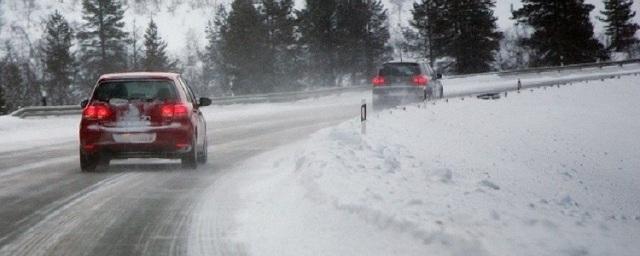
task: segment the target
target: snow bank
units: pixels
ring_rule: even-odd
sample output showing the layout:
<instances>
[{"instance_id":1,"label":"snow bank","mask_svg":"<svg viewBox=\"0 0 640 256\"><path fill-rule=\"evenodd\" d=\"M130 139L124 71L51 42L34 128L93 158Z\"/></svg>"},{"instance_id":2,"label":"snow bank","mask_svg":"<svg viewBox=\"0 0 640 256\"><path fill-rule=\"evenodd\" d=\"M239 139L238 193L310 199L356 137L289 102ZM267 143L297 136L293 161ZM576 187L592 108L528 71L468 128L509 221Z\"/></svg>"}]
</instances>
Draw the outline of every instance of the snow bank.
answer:
<instances>
[{"instance_id":1,"label":"snow bank","mask_svg":"<svg viewBox=\"0 0 640 256\"><path fill-rule=\"evenodd\" d=\"M79 116L53 117L46 118L46 117L30 119L22 119L11 116L0 116L0 149L0 153L5 152L20 150L49 145L52 145L77 141L78 131L80 121Z\"/></svg>"},{"instance_id":2,"label":"snow bank","mask_svg":"<svg viewBox=\"0 0 640 256\"><path fill-rule=\"evenodd\" d=\"M252 253L260 255L636 255L640 247L637 242L640 236L640 138L637 134L640 129L640 89L635 78L628 78L516 93L494 102L467 98L374 114L368 124L366 135L361 135L359 119L316 133L307 142L266 154L240 167L247 179L237 186L240 201L244 202L235 219L241 226L232 235L239 244L247 245Z\"/></svg>"}]
</instances>

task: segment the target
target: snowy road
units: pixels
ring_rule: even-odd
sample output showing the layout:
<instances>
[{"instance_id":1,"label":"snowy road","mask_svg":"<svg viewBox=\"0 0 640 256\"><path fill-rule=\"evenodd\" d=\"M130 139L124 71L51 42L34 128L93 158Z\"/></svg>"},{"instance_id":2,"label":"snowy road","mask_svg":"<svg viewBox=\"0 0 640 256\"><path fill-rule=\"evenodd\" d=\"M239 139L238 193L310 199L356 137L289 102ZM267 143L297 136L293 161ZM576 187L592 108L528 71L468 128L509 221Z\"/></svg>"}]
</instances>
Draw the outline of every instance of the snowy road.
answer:
<instances>
[{"instance_id":1,"label":"snowy road","mask_svg":"<svg viewBox=\"0 0 640 256\"><path fill-rule=\"evenodd\" d=\"M225 244L224 235L233 227L224 218L233 205L232 195L226 196L224 190L217 190L216 195L220 197L215 229L207 229L206 237L198 237L196 242L189 242L189 226L200 217L193 213L196 203L205 190L218 187L217 181L229 173L231 167L259 153L306 137L319 129L333 125L358 115L360 98L364 95L353 94L328 100L310 100L289 104L270 105L268 109L261 105L218 107L207 110L208 126L210 137L210 162L196 171L181 170L177 162L162 161L141 165L134 161L115 162L107 172L95 173L81 173L78 166L77 153L77 142L68 134L75 134L75 130L63 132L68 136L62 136L47 143L35 143L31 149L24 145L17 145L18 151L7 150L6 144L0 158L0 255L183 255L188 252L187 243L203 244L206 240L208 253L217 252L243 252L242 248ZM50 128L57 133L62 126ZM76 127L75 121L70 127Z\"/></svg>"}]
</instances>

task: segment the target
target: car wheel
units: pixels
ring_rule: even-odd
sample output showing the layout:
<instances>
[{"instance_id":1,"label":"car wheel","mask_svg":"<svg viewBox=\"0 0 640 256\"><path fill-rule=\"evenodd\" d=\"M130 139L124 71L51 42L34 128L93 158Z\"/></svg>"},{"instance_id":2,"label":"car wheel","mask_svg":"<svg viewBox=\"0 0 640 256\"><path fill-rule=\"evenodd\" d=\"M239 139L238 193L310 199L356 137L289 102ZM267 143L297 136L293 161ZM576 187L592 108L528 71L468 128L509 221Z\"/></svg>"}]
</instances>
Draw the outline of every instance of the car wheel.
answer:
<instances>
[{"instance_id":1,"label":"car wheel","mask_svg":"<svg viewBox=\"0 0 640 256\"><path fill-rule=\"evenodd\" d=\"M442 85L439 89L439 98L444 98L443 88Z\"/></svg>"},{"instance_id":2,"label":"car wheel","mask_svg":"<svg viewBox=\"0 0 640 256\"><path fill-rule=\"evenodd\" d=\"M81 171L84 172L94 172L98 166L98 165L100 161L99 157L96 155L91 155L80 152L80 163Z\"/></svg>"},{"instance_id":3,"label":"car wheel","mask_svg":"<svg viewBox=\"0 0 640 256\"><path fill-rule=\"evenodd\" d=\"M205 139L203 144L203 148L199 153L197 158L197 162L200 164L206 164L208 160L208 143L205 135Z\"/></svg>"},{"instance_id":4,"label":"car wheel","mask_svg":"<svg viewBox=\"0 0 640 256\"><path fill-rule=\"evenodd\" d=\"M197 156L198 152L196 145L197 145L195 138L192 141L192 143L191 150L184 155L181 159L181 164L183 168L192 169L196 169L198 164L197 160Z\"/></svg>"}]
</instances>

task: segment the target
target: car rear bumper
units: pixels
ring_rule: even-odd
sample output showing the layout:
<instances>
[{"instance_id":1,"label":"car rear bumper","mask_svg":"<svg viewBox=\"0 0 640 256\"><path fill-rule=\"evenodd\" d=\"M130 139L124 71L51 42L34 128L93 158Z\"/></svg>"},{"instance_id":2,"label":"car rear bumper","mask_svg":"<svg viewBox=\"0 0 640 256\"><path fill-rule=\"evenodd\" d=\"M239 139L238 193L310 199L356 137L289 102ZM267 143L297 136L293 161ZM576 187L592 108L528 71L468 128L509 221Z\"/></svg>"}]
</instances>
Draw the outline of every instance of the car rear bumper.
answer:
<instances>
[{"instance_id":1,"label":"car rear bumper","mask_svg":"<svg viewBox=\"0 0 640 256\"><path fill-rule=\"evenodd\" d=\"M85 128L81 129L80 143L82 152L86 154L106 154L113 158L178 158L192 150L193 133L191 127L177 123L159 127L108 127L97 125L90 125ZM116 141L115 136L130 135L140 135L138 134L151 135L156 136L152 141L144 142L130 142Z\"/></svg>"}]
</instances>

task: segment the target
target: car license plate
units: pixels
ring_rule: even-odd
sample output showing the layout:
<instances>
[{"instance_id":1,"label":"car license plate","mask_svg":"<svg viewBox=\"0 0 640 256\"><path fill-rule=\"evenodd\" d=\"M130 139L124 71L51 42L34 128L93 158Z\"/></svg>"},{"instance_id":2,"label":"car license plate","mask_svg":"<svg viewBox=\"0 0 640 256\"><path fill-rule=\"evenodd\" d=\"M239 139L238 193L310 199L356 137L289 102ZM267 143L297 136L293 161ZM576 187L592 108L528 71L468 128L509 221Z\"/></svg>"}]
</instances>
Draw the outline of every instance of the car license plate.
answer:
<instances>
[{"instance_id":1,"label":"car license plate","mask_svg":"<svg viewBox=\"0 0 640 256\"><path fill-rule=\"evenodd\" d=\"M154 133L126 133L122 134L114 134L113 137L114 141L118 143L149 143L154 142L156 138L156 134Z\"/></svg>"}]
</instances>

